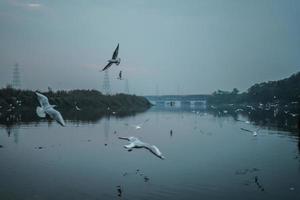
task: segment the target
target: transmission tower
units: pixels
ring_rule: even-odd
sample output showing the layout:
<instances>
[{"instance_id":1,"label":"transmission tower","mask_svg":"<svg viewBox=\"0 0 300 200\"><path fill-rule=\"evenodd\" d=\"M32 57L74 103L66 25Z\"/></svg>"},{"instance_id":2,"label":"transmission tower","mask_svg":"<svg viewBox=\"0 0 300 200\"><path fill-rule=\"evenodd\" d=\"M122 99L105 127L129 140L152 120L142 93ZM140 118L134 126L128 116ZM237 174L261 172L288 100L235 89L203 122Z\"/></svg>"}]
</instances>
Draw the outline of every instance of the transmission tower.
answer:
<instances>
[{"instance_id":1,"label":"transmission tower","mask_svg":"<svg viewBox=\"0 0 300 200\"><path fill-rule=\"evenodd\" d=\"M126 79L125 86L125 93L128 94L130 93L129 88L129 84L128 79Z\"/></svg>"},{"instance_id":2,"label":"transmission tower","mask_svg":"<svg viewBox=\"0 0 300 200\"><path fill-rule=\"evenodd\" d=\"M16 89L20 89L21 87L20 75L19 66L17 62L14 66L13 70L13 74L12 87Z\"/></svg>"},{"instance_id":3,"label":"transmission tower","mask_svg":"<svg viewBox=\"0 0 300 200\"><path fill-rule=\"evenodd\" d=\"M105 70L104 73L103 86L103 90L106 95L110 95L111 93L110 83L109 79L109 75L108 70Z\"/></svg>"}]
</instances>

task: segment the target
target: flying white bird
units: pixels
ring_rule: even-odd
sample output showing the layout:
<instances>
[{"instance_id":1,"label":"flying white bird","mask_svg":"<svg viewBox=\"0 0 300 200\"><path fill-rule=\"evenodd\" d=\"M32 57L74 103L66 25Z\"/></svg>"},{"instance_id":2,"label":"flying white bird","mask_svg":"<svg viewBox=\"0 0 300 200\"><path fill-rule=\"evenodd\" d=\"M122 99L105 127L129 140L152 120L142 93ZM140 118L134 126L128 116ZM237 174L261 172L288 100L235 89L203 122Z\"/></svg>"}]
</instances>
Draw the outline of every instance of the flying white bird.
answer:
<instances>
[{"instance_id":1,"label":"flying white bird","mask_svg":"<svg viewBox=\"0 0 300 200\"><path fill-rule=\"evenodd\" d=\"M118 58L119 44L118 44L113 54L112 59L108 60L108 64L101 70L104 71L110 67L113 65L111 64L114 64L119 65L121 61L121 60L122 59Z\"/></svg>"},{"instance_id":2,"label":"flying white bird","mask_svg":"<svg viewBox=\"0 0 300 200\"><path fill-rule=\"evenodd\" d=\"M297 117L298 115L299 114L291 113L289 114L293 117Z\"/></svg>"},{"instance_id":3,"label":"flying white bird","mask_svg":"<svg viewBox=\"0 0 300 200\"><path fill-rule=\"evenodd\" d=\"M77 102L74 102L75 108L77 111L81 111L81 108L77 106Z\"/></svg>"},{"instance_id":4,"label":"flying white bird","mask_svg":"<svg viewBox=\"0 0 300 200\"><path fill-rule=\"evenodd\" d=\"M241 130L253 133L253 136L257 136L258 132L260 129L259 127L256 131L254 131L242 128L241 129Z\"/></svg>"},{"instance_id":5,"label":"flying white bird","mask_svg":"<svg viewBox=\"0 0 300 200\"><path fill-rule=\"evenodd\" d=\"M146 119L144 122L136 125L129 125L132 127L138 130L139 129L141 129L144 124L150 120L151 119ZM127 126L130 124L126 123L125 125Z\"/></svg>"},{"instance_id":6,"label":"flying white bird","mask_svg":"<svg viewBox=\"0 0 300 200\"><path fill-rule=\"evenodd\" d=\"M76 104L75 107L78 112L79 111L81 110Z\"/></svg>"},{"instance_id":7,"label":"flying white bird","mask_svg":"<svg viewBox=\"0 0 300 200\"><path fill-rule=\"evenodd\" d=\"M250 121L247 121L236 119L236 121L243 122L247 124L250 124Z\"/></svg>"},{"instance_id":8,"label":"flying white bird","mask_svg":"<svg viewBox=\"0 0 300 200\"><path fill-rule=\"evenodd\" d=\"M43 118L47 116L45 115L48 114L51 118L55 120L60 124L63 126L65 126L65 123L63 118L59 111L58 111L53 108L57 105L50 105L47 97L37 92L36 93L37 97L39 102L41 106L39 106L36 108L36 112L38 116Z\"/></svg>"},{"instance_id":9,"label":"flying white bird","mask_svg":"<svg viewBox=\"0 0 300 200\"><path fill-rule=\"evenodd\" d=\"M125 148L129 151L130 151L134 148L144 148L148 150L156 156L162 159L166 159L165 158L160 151L155 145L151 145L147 143L145 143L139 140L138 138L134 137L119 137L119 139L128 140L130 143L128 145L124 145L124 149Z\"/></svg>"}]
</instances>

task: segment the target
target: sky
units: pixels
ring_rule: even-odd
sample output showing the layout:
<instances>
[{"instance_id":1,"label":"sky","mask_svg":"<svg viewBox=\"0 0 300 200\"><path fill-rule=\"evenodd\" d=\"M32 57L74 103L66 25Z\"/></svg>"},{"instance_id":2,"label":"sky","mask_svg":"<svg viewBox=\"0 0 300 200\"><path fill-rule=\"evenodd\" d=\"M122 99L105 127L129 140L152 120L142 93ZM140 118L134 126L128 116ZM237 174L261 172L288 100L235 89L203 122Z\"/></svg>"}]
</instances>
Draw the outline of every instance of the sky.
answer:
<instances>
[{"instance_id":1,"label":"sky","mask_svg":"<svg viewBox=\"0 0 300 200\"><path fill-rule=\"evenodd\" d=\"M103 86L104 73L100 71L107 63L118 43L120 44L119 55L121 62L120 66L113 65L109 70L111 90L114 94L124 92L126 86L126 80L117 80L118 72L122 70L124 79L128 80L130 92L138 95L173 94L209 94L216 90L231 90L236 87L241 91L245 91L252 85L259 82L282 79L300 71L300 1L296 0L180 0L74 0L70 1L50 0L23 1L19 0L0 0L0 88L12 82L13 67L15 63L19 63L22 89L46 90L49 85L53 90L88 89L102 90Z\"/></svg>"}]
</instances>

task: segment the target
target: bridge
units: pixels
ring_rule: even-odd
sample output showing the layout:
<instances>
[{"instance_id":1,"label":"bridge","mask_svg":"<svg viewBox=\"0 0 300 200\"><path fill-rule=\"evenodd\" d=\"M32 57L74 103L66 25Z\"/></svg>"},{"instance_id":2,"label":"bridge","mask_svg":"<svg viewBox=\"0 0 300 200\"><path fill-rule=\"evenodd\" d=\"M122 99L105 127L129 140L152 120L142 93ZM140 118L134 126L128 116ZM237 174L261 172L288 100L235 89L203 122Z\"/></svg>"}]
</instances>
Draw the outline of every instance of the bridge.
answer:
<instances>
[{"instance_id":1,"label":"bridge","mask_svg":"<svg viewBox=\"0 0 300 200\"><path fill-rule=\"evenodd\" d=\"M208 95L164 95L162 96L145 96L153 105L162 106L169 106L182 107L186 106L190 107L197 106L206 106L206 101L208 97Z\"/></svg>"}]
</instances>

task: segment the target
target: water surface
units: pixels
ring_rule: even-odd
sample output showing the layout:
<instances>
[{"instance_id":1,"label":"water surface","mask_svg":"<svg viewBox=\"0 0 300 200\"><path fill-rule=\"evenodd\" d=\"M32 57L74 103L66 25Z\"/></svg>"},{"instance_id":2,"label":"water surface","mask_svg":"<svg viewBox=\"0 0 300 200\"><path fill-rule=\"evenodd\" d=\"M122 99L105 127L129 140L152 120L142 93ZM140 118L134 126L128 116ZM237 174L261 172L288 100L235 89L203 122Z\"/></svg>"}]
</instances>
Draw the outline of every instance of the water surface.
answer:
<instances>
[{"instance_id":1,"label":"water surface","mask_svg":"<svg viewBox=\"0 0 300 200\"><path fill-rule=\"evenodd\" d=\"M237 121L231 116L216 116L203 111L190 109L164 110L153 108L148 111L137 115L120 118L113 116L105 117L93 122L75 121L67 121L67 127L62 127L56 123L42 122L20 123L9 127L2 125L0 129L0 160L0 199L96 199L226 199L300 199L300 189L299 139L298 134L273 127L262 126L257 137L248 132L243 131L239 128L255 130L260 126ZM135 149L129 153L123 146L128 142L118 139L119 136L134 136L139 138L143 141L157 146L166 158L164 161L158 158L145 149ZM138 124L147 119L151 119L141 129L137 130L124 124ZM120 186L123 193L119 194L117 186ZM238 117L244 121L248 118Z\"/></svg>"}]
</instances>

